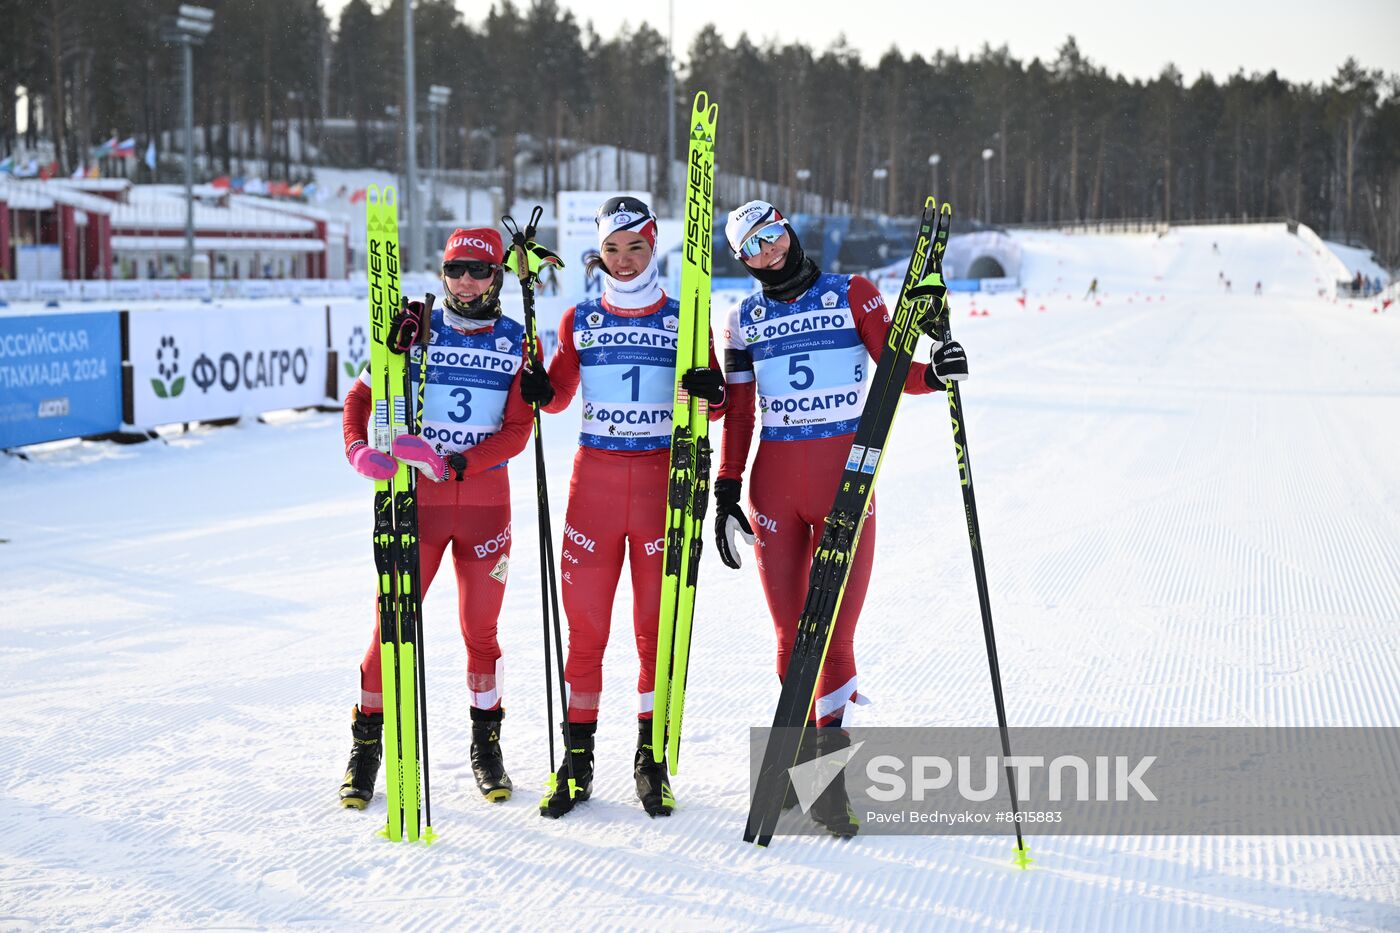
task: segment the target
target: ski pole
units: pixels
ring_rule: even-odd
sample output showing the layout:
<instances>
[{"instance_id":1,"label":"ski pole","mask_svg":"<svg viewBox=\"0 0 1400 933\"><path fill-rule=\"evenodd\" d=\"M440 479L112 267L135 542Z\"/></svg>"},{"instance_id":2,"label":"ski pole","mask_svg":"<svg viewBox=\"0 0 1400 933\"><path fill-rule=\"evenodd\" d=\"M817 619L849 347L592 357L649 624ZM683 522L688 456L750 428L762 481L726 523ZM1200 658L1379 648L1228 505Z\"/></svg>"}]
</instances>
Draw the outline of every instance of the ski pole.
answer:
<instances>
[{"instance_id":1,"label":"ski pole","mask_svg":"<svg viewBox=\"0 0 1400 933\"><path fill-rule=\"evenodd\" d=\"M431 819L428 734L426 688L425 636L422 623L423 615L421 607L422 594L421 587L415 595L419 602L419 610L415 619L416 630L414 634L418 685L418 720L420 725L421 771L423 790L424 829L423 838L425 844L431 844L434 838ZM424 317L417 336L419 347L418 382L415 408L412 424L412 434L421 434L427 373L427 364L431 327L431 316L436 298L432 293L426 293L424 301ZM415 578L421 581L421 572L415 569ZM415 509L417 505L416 487L418 480L415 475Z\"/></svg>"},{"instance_id":2,"label":"ski pole","mask_svg":"<svg viewBox=\"0 0 1400 933\"><path fill-rule=\"evenodd\" d=\"M946 395L949 404L955 450L957 457L979 605L1004 761L1011 757L1008 727L985 568L965 426L958 381L950 379L947 383ZM1027 868L1031 861L1022 836L1013 767L1007 762L1006 769L1017 843L1014 861L1021 868ZM934 312L934 322L929 335L942 343L951 339L946 293L941 296L942 308Z\"/></svg>"},{"instance_id":3,"label":"ski pole","mask_svg":"<svg viewBox=\"0 0 1400 933\"><path fill-rule=\"evenodd\" d=\"M552 549L552 533L539 404L533 404L535 468L536 477L543 633L544 638L547 711L546 719L550 753L551 775L557 773L552 726L553 704L553 682L552 659L557 668L561 715L561 728L565 746L563 758L569 781L573 780L570 750L572 745L567 713L567 696L557 580ZM516 273L521 283L527 365L544 367L543 355L539 344L534 305L534 285L537 275L531 267L529 249L542 214L542 208L536 205L523 232L509 214L502 217L502 224L511 236L511 249L517 266ZM563 267L555 256L552 262Z\"/></svg>"}]
</instances>

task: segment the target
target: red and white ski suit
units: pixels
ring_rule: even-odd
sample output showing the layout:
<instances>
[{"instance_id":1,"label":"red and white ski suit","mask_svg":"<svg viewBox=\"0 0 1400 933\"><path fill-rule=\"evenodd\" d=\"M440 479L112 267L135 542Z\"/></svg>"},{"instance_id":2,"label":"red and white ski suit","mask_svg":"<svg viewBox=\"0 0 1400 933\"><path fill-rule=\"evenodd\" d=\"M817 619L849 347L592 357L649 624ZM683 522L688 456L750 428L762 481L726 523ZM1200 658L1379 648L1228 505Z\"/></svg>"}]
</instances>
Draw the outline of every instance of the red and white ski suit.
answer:
<instances>
[{"instance_id":1,"label":"red and white ski suit","mask_svg":"<svg viewBox=\"0 0 1400 933\"><path fill-rule=\"evenodd\" d=\"M764 429L747 487L751 522L757 541L758 569L777 637L776 671L780 679L785 675L808 588L810 568L850 450L871 361L878 359L890 326L889 310L874 285L861 276L822 275L808 292L788 304L753 295L731 314L725 335L728 402L722 461L716 478L742 480L754 433L756 397L763 398ZM876 501L872 498L834 627L811 713L821 726L839 721L848 703L858 698L853 636L869 583L876 537ZM928 394L924 373L928 365L915 363L903 388L907 394ZM786 409L800 416L778 417Z\"/></svg>"},{"instance_id":2,"label":"red and white ski suit","mask_svg":"<svg viewBox=\"0 0 1400 933\"><path fill-rule=\"evenodd\" d=\"M462 480L435 482L421 475L417 481L421 586L425 596L450 545L457 584L459 624L467 650L467 677L472 706L485 710L501 706L501 652L497 639L497 623L503 600L511 543L510 485L505 462L524 449L533 425L533 409L520 397L518 323L501 318L495 331L510 331L509 354L517 357L514 374L503 397L503 409L487 416L492 423L499 417L500 429L473 444L455 443L438 452L463 451L468 462ZM368 713L383 710L381 658L377 605L375 631L360 666L361 710ZM367 427L372 405L371 388L365 381L358 381L345 396L343 430L346 445L367 439ZM439 311L434 316L434 346L429 355L428 406L434 406L434 353L455 341L470 345L491 328L445 333L440 345L437 332L444 331ZM433 421L433 413L425 410L425 421ZM461 388L446 390L460 394Z\"/></svg>"},{"instance_id":3,"label":"red and white ski suit","mask_svg":"<svg viewBox=\"0 0 1400 933\"><path fill-rule=\"evenodd\" d=\"M628 555L633 593L632 620L640 668L637 687L641 717L652 712L666 513L671 416L675 379L677 301L664 298L652 305L633 309L615 307L605 298L583 302L563 314L559 329L559 343L547 371L556 396L542 410L553 413L567 408L582 383L584 394L584 424L571 478L561 557L562 601L570 632L565 675L569 693L568 717L571 722L596 722L602 689L602 663L609 636L614 599L624 557ZM724 404L710 408L711 421L723 416ZM711 344L710 367L720 368Z\"/></svg>"}]
</instances>

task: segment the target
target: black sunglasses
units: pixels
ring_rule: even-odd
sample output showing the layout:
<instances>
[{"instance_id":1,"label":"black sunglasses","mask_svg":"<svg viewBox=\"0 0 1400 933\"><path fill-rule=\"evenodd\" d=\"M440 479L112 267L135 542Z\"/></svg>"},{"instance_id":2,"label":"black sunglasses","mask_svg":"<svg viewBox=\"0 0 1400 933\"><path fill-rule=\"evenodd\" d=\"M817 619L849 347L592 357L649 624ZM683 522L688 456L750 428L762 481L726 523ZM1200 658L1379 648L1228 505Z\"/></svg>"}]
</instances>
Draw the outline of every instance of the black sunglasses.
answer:
<instances>
[{"instance_id":1,"label":"black sunglasses","mask_svg":"<svg viewBox=\"0 0 1400 933\"><path fill-rule=\"evenodd\" d=\"M442 267L443 274L450 279L459 279L464 273L477 280L487 279L493 276L497 268L492 262L470 260L444 263Z\"/></svg>"}]
</instances>

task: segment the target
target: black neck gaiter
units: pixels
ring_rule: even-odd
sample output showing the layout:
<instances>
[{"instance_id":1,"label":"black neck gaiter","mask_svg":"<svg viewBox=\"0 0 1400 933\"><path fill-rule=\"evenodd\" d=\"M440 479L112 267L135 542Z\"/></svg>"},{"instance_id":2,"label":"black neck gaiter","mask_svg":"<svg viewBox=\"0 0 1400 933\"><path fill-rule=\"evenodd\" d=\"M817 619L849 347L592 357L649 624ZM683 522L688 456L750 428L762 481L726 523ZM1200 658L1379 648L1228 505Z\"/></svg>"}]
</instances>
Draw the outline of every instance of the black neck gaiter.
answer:
<instances>
[{"instance_id":1,"label":"black neck gaiter","mask_svg":"<svg viewBox=\"0 0 1400 933\"><path fill-rule=\"evenodd\" d=\"M790 302L805 293L820 275L820 270L812 260L806 256L796 232L789 226L788 231L791 243L783 265L776 269L757 269L744 265L748 273L761 283L765 297L779 301Z\"/></svg>"}]
</instances>

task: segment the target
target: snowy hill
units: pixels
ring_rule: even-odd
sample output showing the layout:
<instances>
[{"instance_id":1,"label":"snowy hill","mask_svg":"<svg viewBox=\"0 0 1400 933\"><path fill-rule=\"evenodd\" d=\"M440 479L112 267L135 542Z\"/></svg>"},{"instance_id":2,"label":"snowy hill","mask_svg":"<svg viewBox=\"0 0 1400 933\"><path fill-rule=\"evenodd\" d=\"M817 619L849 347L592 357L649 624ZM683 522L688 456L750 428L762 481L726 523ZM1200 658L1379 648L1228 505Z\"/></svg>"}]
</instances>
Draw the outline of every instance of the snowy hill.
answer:
<instances>
[{"instance_id":1,"label":"snowy hill","mask_svg":"<svg viewBox=\"0 0 1400 933\"><path fill-rule=\"evenodd\" d=\"M1304 226L1291 235L1284 224L1253 225L1174 227L1164 234L1069 235L1061 233L1013 232L1023 249L1022 284L1034 293L1064 291L1081 298L1095 277L1102 292L1126 292L1221 293L1228 279L1234 292L1252 291L1258 283L1264 295L1314 295L1323 290L1330 297L1336 281L1350 277L1352 269L1338 256L1336 244L1326 244Z\"/></svg>"},{"instance_id":2,"label":"snowy hill","mask_svg":"<svg viewBox=\"0 0 1400 933\"><path fill-rule=\"evenodd\" d=\"M1009 836L781 838L766 852L739 842L748 797L747 727L767 724L777 695L771 626L751 560L729 572L707 547L700 584L678 812L665 822L648 820L631 795L636 675L626 574L619 589L606 668L594 799L557 824L534 813L547 771L533 477L529 455L512 464L515 556L500 629L507 676L503 746L518 794L502 806L482 803L471 784L467 690L451 575L441 576L426 601L435 845L429 850L381 842L383 795L362 815L336 806L360 657L371 635L370 487L344 464L338 415L304 413L132 447L82 443L0 460L0 677L10 701L0 822L0 929L540 927L578 916L599 927L1007 930L1391 930L1400 928L1400 853L1392 837L1029 837L1034 866L1012 868ZM1161 238L1023 234L1026 295L955 296L953 325L972 362L963 394L1011 725L1400 725L1400 442L1391 430L1400 393L1400 315L1331 298L1332 258L1279 227L1175 230ZM946 406L938 396L906 401L880 477L877 563L856 645L866 706L855 724L991 725L994 719ZM558 530L580 416L578 404L544 425ZM1103 295L1083 300L1094 276Z\"/></svg>"}]
</instances>

